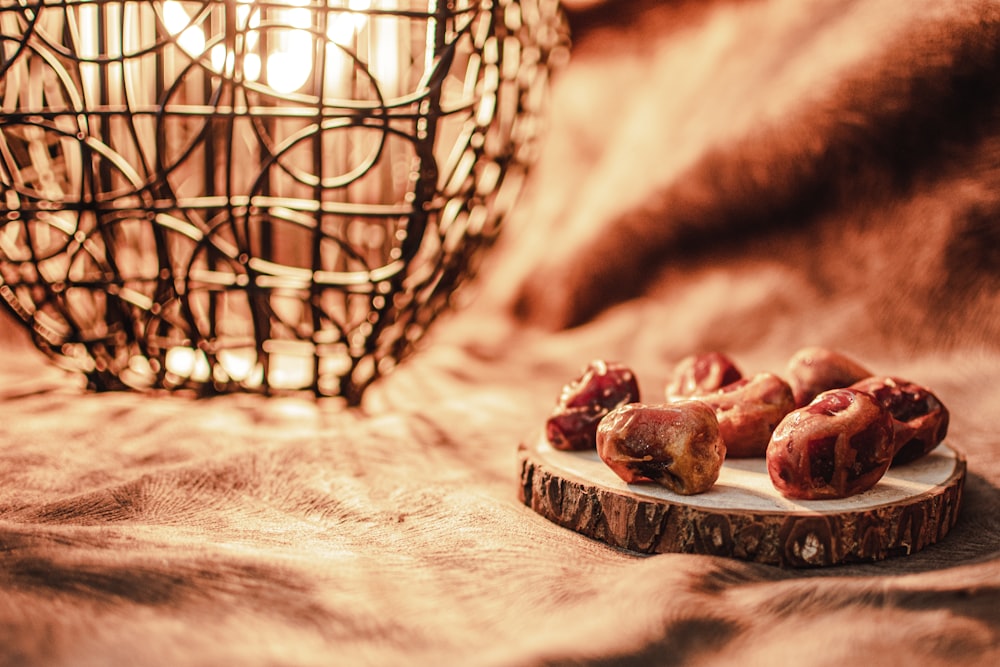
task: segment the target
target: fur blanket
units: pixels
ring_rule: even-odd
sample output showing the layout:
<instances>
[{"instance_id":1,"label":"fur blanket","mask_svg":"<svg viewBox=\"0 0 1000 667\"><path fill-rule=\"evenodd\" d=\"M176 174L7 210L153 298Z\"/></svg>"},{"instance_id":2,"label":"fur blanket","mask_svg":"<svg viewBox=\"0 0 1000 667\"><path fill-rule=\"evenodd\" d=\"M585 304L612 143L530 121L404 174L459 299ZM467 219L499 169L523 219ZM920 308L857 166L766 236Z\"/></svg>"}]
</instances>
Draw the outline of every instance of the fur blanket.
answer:
<instances>
[{"instance_id":1,"label":"fur blanket","mask_svg":"<svg viewBox=\"0 0 1000 667\"><path fill-rule=\"evenodd\" d=\"M762 664L992 665L1000 663L1000 467L995 420L1000 405L1000 3L984 0L628 0L567 0L574 36L573 58L554 80L548 136L524 197L470 290L470 305L438 322L422 350L369 392L362 410L341 411L298 400L232 396L206 400L86 393L44 364L15 326L5 323L0 382L0 665L691 665ZM781 370L794 350L814 343L839 348L871 367L930 385L952 411L949 441L967 456L969 473L960 520L945 540L914 555L865 564L798 571L692 554L639 557L560 528L518 503L515 448L539 429L563 385L591 358L616 359L635 367L643 392L659 393L675 360L696 350L725 350L747 370Z\"/></svg>"}]
</instances>

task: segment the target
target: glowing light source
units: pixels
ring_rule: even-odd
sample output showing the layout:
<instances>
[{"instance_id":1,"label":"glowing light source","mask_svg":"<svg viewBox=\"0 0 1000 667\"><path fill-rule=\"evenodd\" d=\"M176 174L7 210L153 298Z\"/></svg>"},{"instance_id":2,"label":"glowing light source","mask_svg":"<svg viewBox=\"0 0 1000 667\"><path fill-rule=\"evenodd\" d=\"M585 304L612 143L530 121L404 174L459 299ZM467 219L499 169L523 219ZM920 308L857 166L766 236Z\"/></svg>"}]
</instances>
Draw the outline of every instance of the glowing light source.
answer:
<instances>
[{"instance_id":1,"label":"glowing light source","mask_svg":"<svg viewBox=\"0 0 1000 667\"><path fill-rule=\"evenodd\" d=\"M163 4L163 18L165 26L170 34L176 36L178 45L190 56L197 57L203 53L205 48L205 35L199 27L191 25L193 19L178 0L165 0Z\"/></svg>"},{"instance_id":2,"label":"glowing light source","mask_svg":"<svg viewBox=\"0 0 1000 667\"><path fill-rule=\"evenodd\" d=\"M252 0L239 0L236 10L236 22L243 36L243 78L247 81L258 81L263 69L269 86L279 93L288 94L302 89L314 73L314 17L308 0L277 0L270 5L268 37L269 45L266 53L260 53L261 9L253 5ZM363 12L371 7L371 0L350 0L345 4L337 0L329 0L328 7L348 10L331 13L328 19L327 35L332 45L325 51L331 70L337 71L336 63L344 59L343 47L351 47L370 21ZM206 50L206 38L203 28L193 22L197 7L191 8L191 14L179 0L165 0L162 4L162 19L167 32L176 39L178 46L191 58L199 58ZM372 60L380 69L380 79L392 83L397 77L397 34L388 32L398 20L391 18L380 19L390 27L381 29L386 33L377 40L377 56ZM231 72L235 63L235 54L222 43L216 43L209 52L211 69L219 74ZM92 26L85 30L86 35L96 35ZM385 9L393 9L393 3L385 2Z\"/></svg>"},{"instance_id":3,"label":"glowing light source","mask_svg":"<svg viewBox=\"0 0 1000 667\"><path fill-rule=\"evenodd\" d=\"M200 393L306 391L356 404L364 388L410 353L496 234L530 154L549 56L564 45L557 0L129 0L54 0L18 2L0 0L0 190L0 298L31 330L38 346L58 363L84 374L95 389L168 389Z\"/></svg>"}]
</instances>

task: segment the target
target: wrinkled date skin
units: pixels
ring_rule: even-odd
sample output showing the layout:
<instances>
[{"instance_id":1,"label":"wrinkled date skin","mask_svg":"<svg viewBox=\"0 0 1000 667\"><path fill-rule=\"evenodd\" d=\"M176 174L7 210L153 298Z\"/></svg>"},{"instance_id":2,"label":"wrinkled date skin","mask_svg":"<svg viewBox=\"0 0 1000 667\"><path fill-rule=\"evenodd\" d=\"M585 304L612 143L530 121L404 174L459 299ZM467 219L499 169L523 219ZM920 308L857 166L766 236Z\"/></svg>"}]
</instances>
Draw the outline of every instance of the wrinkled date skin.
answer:
<instances>
[{"instance_id":1,"label":"wrinkled date skin","mask_svg":"<svg viewBox=\"0 0 1000 667\"><path fill-rule=\"evenodd\" d=\"M843 498L860 493L874 486L887 471L893 456L893 427L891 415L871 394L848 387L820 393L811 403L788 414L777 426L766 451L766 464L773 485L785 497L801 499L830 499Z\"/></svg>"},{"instance_id":2,"label":"wrinkled date skin","mask_svg":"<svg viewBox=\"0 0 1000 667\"><path fill-rule=\"evenodd\" d=\"M670 399L684 397L691 397L710 393L739 380L744 376L729 357L719 352L707 352L693 355L683 358L676 364L666 387L666 397Z\"/></svg>"},{"instance_id":3,"label":"wrinkled date skin","mask_svg":"<svg viewBox=\"0 0 1000 667\"><path fill-rule=\"evenodd\" d=\"M791 389L787 382L774 374L765 372L728 384L714 393L696 397L714 409L729 458L764 457L774 429L783 418L796 407Z\"/></svg>"},{"instance_id":4,"label":"wrinkled date skin","mask_svg":"<svg viewBox=\"0 0 1000 667\"><path fill-rule=\"evenodd\" d=\"M856 389L870 393L887 409L892 417L895 432L893 464L903 464L919 459L934 449L946 437L950 419L949 411L943 403L928 389L918 384L894 377L878 376L865 379L851 386Z\"/></svg>"},{"instance_id":5,"label":"wrinkled date skin","mask_svg":"<svg viewBox=\"0 0 1000 667\"><path fill-rule=\"evenodd\" d=\"M546 437L554 448L562 450L583 450L594 449L598 423L610 411L619 406L640 401L639 388L635 374L625 365L595 359L588 365L577 379L564 386L556 406L546 422Z\"/></svg>"},{"instance_id":6,"label":"wrinkled date skin","mask_svg":"<svg viewBox=\"0 0 1000 667\"><path fill-rule=\"evenodd\" d=\"M793 391L796 407L803 407L819 394L830 389L844 388L872 375L864 366L852 359L836 351L821 347L808 347L800 350L791 357L787 365L786 378Z\"/></svg>"},{"instance_id":7,"label":"wrinkled date skin","mask_svg":"<svg viewBox=\"0 0 1000 667\"><path fill-rule=\"evenodd\" d=\"M726 447L718 428L718 423L712 408L700 401L689 400L659 405L628 404L614 410L601 421L597 431L597 451L602 460L620 477L628 483L651 482L661 485L678 494L691 495L708 491L717 480L726 455Z\"/></svg>"}]
</instances>

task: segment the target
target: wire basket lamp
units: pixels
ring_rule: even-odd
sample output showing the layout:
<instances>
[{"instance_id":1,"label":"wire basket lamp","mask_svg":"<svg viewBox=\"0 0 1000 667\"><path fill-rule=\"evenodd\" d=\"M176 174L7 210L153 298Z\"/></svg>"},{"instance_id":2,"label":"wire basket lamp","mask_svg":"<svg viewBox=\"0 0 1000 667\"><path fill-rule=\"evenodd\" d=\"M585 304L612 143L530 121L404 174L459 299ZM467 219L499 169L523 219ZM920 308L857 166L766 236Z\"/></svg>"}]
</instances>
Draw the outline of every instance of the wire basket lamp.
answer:
<instances>
[{"instance_id":1,"label":"wire basket lamp","mask_svg":"<svg viewBox=\"0 0 1000 667\"><path fill-rule=\"evenodd\" d=\"M0 297L30 329L36 345L62 366L83 372L91 389L184 390L197 393L305 391L358 403L365 388L405 357L476 265L476 258L494 238L530 162L550 61L566 47L557 0L212 0L206 1L0 0Z\"/></svg>"}]
</instances>

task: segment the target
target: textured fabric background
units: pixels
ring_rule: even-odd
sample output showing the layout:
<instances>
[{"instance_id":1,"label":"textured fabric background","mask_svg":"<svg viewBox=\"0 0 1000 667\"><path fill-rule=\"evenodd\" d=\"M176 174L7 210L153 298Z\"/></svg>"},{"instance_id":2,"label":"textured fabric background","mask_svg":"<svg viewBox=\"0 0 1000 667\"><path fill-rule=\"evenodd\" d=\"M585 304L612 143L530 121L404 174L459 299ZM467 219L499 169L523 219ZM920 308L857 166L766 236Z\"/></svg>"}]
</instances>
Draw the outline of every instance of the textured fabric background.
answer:
<instances>
[{"instance_id":1,"label":"textured fabric background","mask_svg":"<svg viewBox=\"0 0 1000 667\"><path fill-rule=\"evenodd\" d=\"M525 196L461 311L441 321L421 352L368 394L363 410L345 411L307 401L233 396L202 401L121 394L92 395L44 364L15 326L4 322L0 362L0 664L7 665L878 665L992 665L1000 663L1000 344L1000 3L983 1L761 0L577 2L569 2L575 37L573 60L554 80L549 138ZM943 542L906 558L816 570L787 570L689 554L639 558L559 528L518 504L515 448L538 432L562 385L593 357L619 360L635 367L644 396L658 397L674 361L695 350L726 350L744 369L781 371L794 350L817 343L842 349L874 369L928 384L952 409L951 443L967 455L969 475L960 522Z\"/></svg>"}]
</instances>

